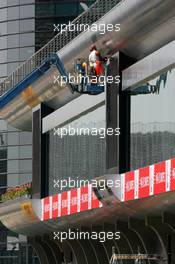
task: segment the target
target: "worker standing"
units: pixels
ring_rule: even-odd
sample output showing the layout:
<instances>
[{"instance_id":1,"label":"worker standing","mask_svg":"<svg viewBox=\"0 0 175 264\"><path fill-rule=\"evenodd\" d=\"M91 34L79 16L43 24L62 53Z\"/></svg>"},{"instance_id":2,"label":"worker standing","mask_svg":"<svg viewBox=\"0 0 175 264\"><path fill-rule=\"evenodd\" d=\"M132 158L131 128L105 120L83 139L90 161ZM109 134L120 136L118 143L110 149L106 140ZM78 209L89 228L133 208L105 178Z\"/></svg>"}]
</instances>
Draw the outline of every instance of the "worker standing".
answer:
<instances>
[{"instance_id":1,"label":"worker standing","mask_svg":"<svg viewBox=\"0 0 175 264\"><path fill-rule=\"evenodd\" d=\"M103 74L104 70L103 65L103 61L104 61L99 51L96 51L96 60L95 71L97 76L99 76Z\"/></svg>"},{"instance_id":2,"label":"worker standing","mask_svg":"<svg viewBox=\"0 0 175 264\"><path fill-rule=\"evenodd\" d=\"M96 68L97 54L96 56L97 50L97 49L95 45L92 45L90 48L89 60L90 74L91 75L96 75L95 68Z\"/></svg>"},{"instance_id":3,"label":"worker standing","mask_svg":"<svg viewBox=\"0 0 175 264\"><path fill-rule=\"evenodd\" d=\"M89 60L90 71L90 75L94 75L98 76L102 74L104 70L103 67L103 60L100 54L100 53L97 49L95 45L92 45L90 49Z\"/></svg>"}]
</instances>

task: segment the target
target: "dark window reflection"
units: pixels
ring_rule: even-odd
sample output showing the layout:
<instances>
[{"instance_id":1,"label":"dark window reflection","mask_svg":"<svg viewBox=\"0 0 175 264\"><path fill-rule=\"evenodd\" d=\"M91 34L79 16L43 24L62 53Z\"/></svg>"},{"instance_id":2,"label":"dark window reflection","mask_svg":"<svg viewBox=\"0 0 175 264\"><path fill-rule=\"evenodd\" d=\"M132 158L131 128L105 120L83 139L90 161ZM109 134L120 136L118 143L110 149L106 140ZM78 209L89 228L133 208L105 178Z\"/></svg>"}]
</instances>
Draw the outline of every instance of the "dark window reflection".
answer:
<instances>
[{"instance_id":1,"label":"dark window reflection","mask_svg":"<svg viewBox=\"0 0 175 264\"><path fill-rule=\"evenodd\" d=\"M35 43L36 51L43 47L51 39L57 34L58 34L58 31L54 31L54 24L56 25L67 24L68 22L73 20L84 11L80 4L80 2L85 2L88 7L96 1L94 0L85 1L75 0L54 1L44 0L36 0L35 5L35 29L36 35L35 33L36 38Z\"/></svg>"},{"instance_id":2,"label":"dark window reflection","mask_svg":"<svg viewBox=\"0 0 175 264\"><path fill-rule=\"evenodd\" d=\"M175 91L174 87L175 79L175 70L173 70L161 75L155 79L144 85L140 87L137 87L134 91L130 92L131 94L131 153L130 151L131 159L131 169L135 169L162 161L170 158L175 157L175 117L174 113L175 103L174 105Z\"/></svg>"}]
</instances>

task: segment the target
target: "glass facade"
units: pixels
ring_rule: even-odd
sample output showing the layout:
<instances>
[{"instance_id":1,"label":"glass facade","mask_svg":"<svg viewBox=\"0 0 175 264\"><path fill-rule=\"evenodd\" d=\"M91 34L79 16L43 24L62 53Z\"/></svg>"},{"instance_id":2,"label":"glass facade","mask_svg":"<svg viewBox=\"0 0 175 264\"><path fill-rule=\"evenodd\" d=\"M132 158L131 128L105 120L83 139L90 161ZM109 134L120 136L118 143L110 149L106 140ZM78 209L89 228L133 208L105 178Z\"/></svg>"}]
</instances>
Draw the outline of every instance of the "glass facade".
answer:
<instances>
[{"instance_id":1,"label":"glass facade","mask_svg":"<svg viewBox=\"0 0 175 264\"><path fill-rule=\"evenodd\" d=\"M61 1L41 0L0 0L0 82L4 80L9 74L36 51L45 45L53 36L59 32L54 30L54 25L67 23L77 17L83 10L79 2L85 2L78 0L67 0ZM89 0L90 1L85 1L86 5L90 5L95 1Z\"/></svg>"},{"instance_id":2,"label":"glass facade","mask_svg":"<svg viewBox=\"0 0 175 264\"><path fill-rule=\"evenodd\" d=\"M54 24L58 24L67 23L72 20L84 10L81 7L80 2L84 2L84 1L66 0L62 1L50 0L0 0L0 82L4 80L12 71L50 40L58 32L54 32ZM6 124L6 122L0 119L0 195L4 193L8 187L20 185L30 182L32 179L32 140L30 132L23 132L15 129ZM7 241L9 235L7 231L0 227L0 241L2 246L0 248L0 263L4 264L9 263L40 263L34 256L34 253L30 252L33 249L21 246L14 252L7 250ZM89 5L95 1L85 1ZM11 237L16 238L15 234L11 233ZM26 253L30 258L27 262Z\"/></svg>"},{"instance_id":3,"label":"glass facade","mask_svg":"<svg viewBox=\"0 0 175 264\"><path fill-rule=\"evenodd\" d=\"M8 125L5 121L0 119L0 183L0 196L7 191L7 187L13 187L27 183L32 181L32 136L30 132L23 132L16 129ZM20 263L34 263L39 264L39 261L32 247L26 243L21 243L20 238L18 235L10 231L4 230L4 227L0 224L0 263L5 264L11 263L15 264Z\"/></svg>"},{"instance_id":4,"label":"glass facade","mask_svg":"<svg viewBox=\"0 0 175 264\"><path fill-rule=\"evenodd\" d=\"M30 56L35 52L35 9L34 0L20 1L22 0L1 0L0 3L0 82L11 72ZM25 52L23 51L25 46Z\"/></svg>"},{"instance_id":5,"label":"glass facade","mask_svg":"<svg viewBox=\"0 0 175 264\"><path fill-rule=\"evenodd\" d=\"M35 52L35 0L0 0L0 81L3 81L3 79L24 61ZM4 121L0 119L0 196L6 191L7 187L11 187L24 184L32 181L32 158L31 133L19 131L11 127ZM34 255L31 248L26 243L24 246L20 244L19 239L17 235L0 227L0 263L4 264L9 263L34 263L38 263L33 256ZM15 244L10 242L16 240ZM18 245L14 251L14 245L15 247Z\"/></svg>"},{"instance_id":6,"label":"glass facade","mask_svg":"<svg viewBox=\"0 0 175 264\"><path fill-rule=\"evenodd\" d=\"M130 155L131 161L131 169L135 169L162 161L170 158L175 157L175 117L173 109L175 108L174 102L175 94L174 84L175 82L175 69L159 76L144 86L136 88L135 94L133 90L131 97L131 151ZM148 92L149 90L151 91L151 87L153 92Z\"/></svg>"},{"instance_id":7,"label":"glass facade","mask_svg":"<svg viewBox=\"0 0 175 264\"><path fill-rule=\"evenodd\" d=\"M22 185L26 183L31 182L32 178L32 136L30 132L25 132L19 131L6 124L7 123L0 119L0 126L1 130L0 135L0 193L2 193L6 190L6 186L11 187Z\"/></svg>"},{"instance_id":8,"label":"glass facade","mask_svg":"<svg viewBox=\"0 0 175 264\"><path fill-rule=\"evenodd\" d=\"M58 1L44 0L0 0L0 82L11 72L30 56L38 49L40 48L54 36L54 23L56 24L67 23L72 20L83 11L79 1L71 0ZM0 186L13 186L25 183L31 180L31 172L32 168L31 157L32 150L31 143L31 134L26 132L21 132L9 127L3 120L0 120L0 136L1 134L0 143ZM91 4L95 1L86 1L87 6ZM0 192L3 192L2 187Z\"/></svg>"},{"instance_id":9,"label":"glass facade","mask_svg":"<svg viewBox=\"0 0 175 264\"><path fill-rule=\"evenodd\" d=\"M80 1L82 0L58 0L60 1L52 0L35 0L35 16L36 14L35 23L35 29L36 35L35 33L36 50L40 49L42 47L53 37L58 33L58 31L54 31L54 25L66 24L76 18L79 14L83 12L83 9L79 2L83 2L88 6L89 6L95 2L94 0Z\"/></svg>"},{"instance_id":10,"label":"glass facade","mask_svg":"<svg viewBox=\"0 0 175 264\"><path fill-rule=\"evenodd\" d=\"M58 193L58 189L53 188L53 180L61 180L70 178L74 180L90 180L101 175L105 174L106 162L105 139L104 131L105 129L105 106L101 106L101 107L82 116L66 125L64 128L68 131L69 135L63 136L62 138L57 134L54 135L54 130L49 133L50 144L49 142L49 190L50 194Z\"/></svg>"}]
</instances>

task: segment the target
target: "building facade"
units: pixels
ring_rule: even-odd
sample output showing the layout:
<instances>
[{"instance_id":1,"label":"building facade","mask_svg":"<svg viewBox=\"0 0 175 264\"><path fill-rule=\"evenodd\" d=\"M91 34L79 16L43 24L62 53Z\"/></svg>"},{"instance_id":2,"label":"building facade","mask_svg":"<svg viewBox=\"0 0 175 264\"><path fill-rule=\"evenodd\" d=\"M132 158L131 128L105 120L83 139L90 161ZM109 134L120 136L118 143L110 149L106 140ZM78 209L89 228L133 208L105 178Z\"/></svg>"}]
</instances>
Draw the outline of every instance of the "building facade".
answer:
<instances>
[{"instance_id":1,"label":"building facade","mask_svg":"<svg viewBox=\"0 0 175 264\"><path fill-rule=\"evenodd\" d=\"M44 48L34 55L34 59L41 58L33 67L33 58L26 61L26 65L32 66L31 72L17 82L0 99L1 113L9 122L20 126L20 121L25 126L32 124L32 182L31 195L18 195L18 199L13 199L0 205L0 218L6 227L20 234L24 233L36 253L41 264L60 263L83 264L109 263L115 247L114 263L147 263L174 264L175 227L174 222L175 166L174 94L175 64L173 53L175 49L174 30L171 23L175 21L175 8L172 0L105 1L100 0L80 18L79 22L86 22L88 17L89 24L99 19L101 23L117 23L121 20L121 32L108 31L102 36L98 29L95 33L91 30L78 34L66 32L63 38L59 35L51 41ZM64 76L64 67L69 72L74 72L75 62L81 54L88 59L89 47L93 42L108 58L105 68L105 75L115 80L116 76L121 78L119 82L105 80L104 90L99 93L80 94L67 84L51 82L56 74ZM1 143L8 148L1 151L8 167L3 170L10 174L10 165L14 166L15 153L22 153L24 165L26 149L20 138L25 136L25 132L18 131L19 146L10 152L10 158L7 149L12 147L9 130L9 141L6 145L2 132ZM23 173L19 165L18 182L22 182ZM53 5L57 10L57 5L53 3L47 14L53 14ZM117 232L121 233L118 240L112 235ZM8 184L8 177L3 176L4 184ZM23 73L22 67L14 73ZM6 243L10 239L4 235ZM97 186L92 186L93 179ZM105 238L109 231L111 236ZM26 78L31 86L26 84ZM32 96L28 91L33 91ZM90 81L87 85L93 85ZM64 134L60 134L61 128ZM5 227L1 227L6 232Z\"/></svg>"},{"instance_id":2,"label":"building facade","mask_svg":"<svg viewBox=\"0 0 175 264\"><path fill-rule=\"evenodd\" d=\"M53 37L59 32L54 32L54 24L60 24L70 22L83 11L79 1L67 1L13 0L1 0L0 3L0 82L2 82L9 74L49 41ZM5 193L7 189L18 186L24 185L32 181L32 136L31 132L21 131L9 125L2 119L0 119L0 196ZM0 251L0 263L28 263L37 263L37 259L31 248L27 246L26 241L20 243L21 238L1 227L0 240L2 244ZM11 249L11 245L13 249L13 243L19 244L14 252ZM88 1L87 4L90 5L94 1Z\"/></svg>"}]
</instances>

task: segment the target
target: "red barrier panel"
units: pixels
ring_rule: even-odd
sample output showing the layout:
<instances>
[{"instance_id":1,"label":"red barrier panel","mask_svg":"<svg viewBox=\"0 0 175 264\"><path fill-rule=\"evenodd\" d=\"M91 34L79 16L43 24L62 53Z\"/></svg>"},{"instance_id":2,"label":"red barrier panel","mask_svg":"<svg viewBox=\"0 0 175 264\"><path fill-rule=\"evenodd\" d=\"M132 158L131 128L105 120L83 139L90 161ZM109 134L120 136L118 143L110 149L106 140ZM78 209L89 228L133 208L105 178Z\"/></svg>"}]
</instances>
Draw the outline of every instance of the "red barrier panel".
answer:
<instances>
[{"instance_id":1,"label":"red barrier panel","mask_svg":"<svg viewBox=\"0 0 175 264\"><path fill-rule=\"evenodd\" d=\"M47 220L68 215L74 214L85 211L102 207L102 204L98 199L94 193L91 185L87 185L83 187L82 187L58 194L56 194L50 197L47 197L41 200L42 204L42 220Z\"/></svg>"},{"instance_id":2,"label":"red barrier panel","mask_svg":"<svg viewBox=\"0 0 175 264\"><path fill-rule=\"evenodd\" d=\"M121 179L121 183L120 190L121 197L117 197L123 202L148 197L152 195L156 195L162 193L175 190L175 158L170 160L165 161L143 168L134 171L123 173L125 174L120 175ZM46 220L77 213L93 209L99 208L103 206L96 196L91 185L86 185L86 186L71 190L51 197L47 197L41 200L42 208L42 220Z\"/></svg>"}]
</instances>

